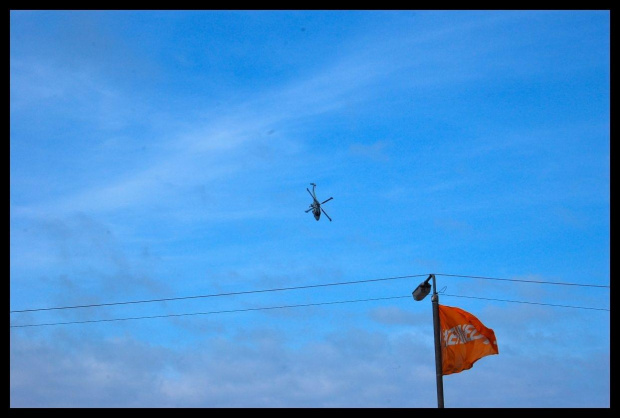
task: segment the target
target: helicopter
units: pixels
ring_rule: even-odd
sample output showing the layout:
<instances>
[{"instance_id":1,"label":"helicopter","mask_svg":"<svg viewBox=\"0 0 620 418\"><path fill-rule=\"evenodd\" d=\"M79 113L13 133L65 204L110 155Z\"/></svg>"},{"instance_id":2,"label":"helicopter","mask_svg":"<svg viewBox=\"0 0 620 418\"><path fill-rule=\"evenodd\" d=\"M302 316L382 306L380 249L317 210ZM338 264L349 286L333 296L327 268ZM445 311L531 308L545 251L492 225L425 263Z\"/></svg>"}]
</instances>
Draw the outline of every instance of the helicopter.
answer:
<instances>
[{"instance_id":1,"label":"helicopter","mask_svg":"<svg viewBox=\"0 0 620 418\"><path fill-rule=\"evenodd\" d=\"M328 201L333 199L333 196L324 201L320 203L319 202L316 196L315 190L316 184L314 183L309 183L314 187L312 193L307 187L306 189L313 199L313 203L310 205L309 209L304 212L308 213L312 210L314 217L318 221L322 211L331 223L332 219L329 216L320 206Z\"/></svg>"}]
</instances>

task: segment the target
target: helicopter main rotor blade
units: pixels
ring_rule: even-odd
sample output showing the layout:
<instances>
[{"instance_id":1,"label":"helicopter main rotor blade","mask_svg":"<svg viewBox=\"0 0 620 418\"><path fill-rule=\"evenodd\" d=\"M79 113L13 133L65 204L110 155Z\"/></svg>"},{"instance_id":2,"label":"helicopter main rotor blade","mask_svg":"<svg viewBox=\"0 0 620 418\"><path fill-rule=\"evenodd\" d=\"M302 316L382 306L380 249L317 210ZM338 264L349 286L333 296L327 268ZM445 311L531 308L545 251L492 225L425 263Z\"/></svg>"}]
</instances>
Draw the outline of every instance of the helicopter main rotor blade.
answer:
<instances>
[{"instance_id":1,"label":"helicopter main rotor blade","mask_svg":"<svg viewBox=\"0 0 620 418\"><path fill-rule=\"evenodd\" d=\"M309 209L304 212L306 213L310 212L313 208L314 207L310 207Z\"/></svg>"},{"instance_id":2,"label":"helicopter main rotor blade","mask_svg":"<svg viewBox=\"0 0 620 418\"><path fill-rule=\"evenodd\" d=\"M331 222L332 220L326 212L321 208L321 210L327 217L330 221Z\"/></svg>"},{"instance_id":3,"label":"helicopter main rotor blade","mask_svg":"<svg viewBox=\"0 0 620 418\"><path fill-rule=\"evenodd\" d=\"M314 200L316 200L315 196L310 192L308 188L306 188L306 189L313 199Z\"/></svg>"},{"instance_id":4,"label":"helicopter main rotor blade","mask_svg":"<svg viewBox=\"0 0 620 418\"><path fill-rule=\"evenodd\" d=\"M332 197L329 198L323 202L322 201L321 205L327 202L328 201L332 200L334 198Z\"/></svg>"}]
</instances>

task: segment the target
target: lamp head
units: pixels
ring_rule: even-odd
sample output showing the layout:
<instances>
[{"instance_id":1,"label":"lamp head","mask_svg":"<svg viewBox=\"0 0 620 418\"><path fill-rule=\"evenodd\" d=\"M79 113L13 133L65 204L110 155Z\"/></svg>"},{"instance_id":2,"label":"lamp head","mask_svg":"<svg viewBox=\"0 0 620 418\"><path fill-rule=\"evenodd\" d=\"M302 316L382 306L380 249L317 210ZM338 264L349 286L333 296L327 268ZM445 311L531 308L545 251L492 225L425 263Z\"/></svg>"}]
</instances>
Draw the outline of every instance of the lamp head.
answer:
<instances>
[{"instance_id":1,"label":"lamp head","mask_svg":"<svg viewBox=\"0 0 620 418\"><path fill-rule=\"evenodd\" d=\"M412 293L414 300L419 301L423 300L426 296L430 293L431 287L427 280L419 285Z\"/></svg>"},{"instance_id":2,"label":"lamp head","mask_svg":"<svg viewBox=\"0 0 620 418\"><path fill-rule=\"evenodd\" d=\"M414 300L419 301L423 300L430 292L431 288L431 284L429 284L429 282L432 278L434 281L434 275L430 274L428 278L417 287L412 293ZM433 284L435 283L433 280Z\"/></svg>"}]
</instances>

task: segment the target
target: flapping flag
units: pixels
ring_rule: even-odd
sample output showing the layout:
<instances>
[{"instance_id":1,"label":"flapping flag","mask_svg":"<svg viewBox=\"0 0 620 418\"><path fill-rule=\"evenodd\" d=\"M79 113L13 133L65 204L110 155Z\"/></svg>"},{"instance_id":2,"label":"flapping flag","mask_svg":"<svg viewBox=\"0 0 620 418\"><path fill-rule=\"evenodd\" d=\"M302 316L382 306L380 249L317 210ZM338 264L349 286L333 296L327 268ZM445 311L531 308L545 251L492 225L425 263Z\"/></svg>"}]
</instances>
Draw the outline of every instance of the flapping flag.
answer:
<instances>
[{"instance_id":1,"label":"flapping flag","mask_svg":"<svg viewBox=\"0 0 620 418\"><path fill-rule=\"evenodd\" d=\"M484 326L476 317L460 308L438 305L439 309L441 332L442 365L443 375L457 373L471 368L475 362L481 358L489 355L498 354L498 347L493 330Z\"/></svg>"}]
</instances>

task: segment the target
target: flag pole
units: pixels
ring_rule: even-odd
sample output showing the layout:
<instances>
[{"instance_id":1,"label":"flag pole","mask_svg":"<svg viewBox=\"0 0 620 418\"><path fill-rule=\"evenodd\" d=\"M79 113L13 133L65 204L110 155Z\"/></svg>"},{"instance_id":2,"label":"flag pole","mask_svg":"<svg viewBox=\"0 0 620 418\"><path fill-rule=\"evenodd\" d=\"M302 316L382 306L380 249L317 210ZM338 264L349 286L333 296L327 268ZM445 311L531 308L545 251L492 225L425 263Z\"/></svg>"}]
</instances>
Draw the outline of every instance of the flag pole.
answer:
<instances>
[{"instance_id":1,"label":"flag pole","mask_svg":"<svg viewBox=\"0 0 620 418\"><path fill-rule=\"evenodd\" d=\"M443 383L442 360L440 333L440 328L439 307L438 309L439 299L436 289L436 282L435 275L431 273L432 280L433 292L431 297L432 303L434 334L435 355L436 371L437 393L438 408L444 408Z\"/></svg>"}]
</instances>

